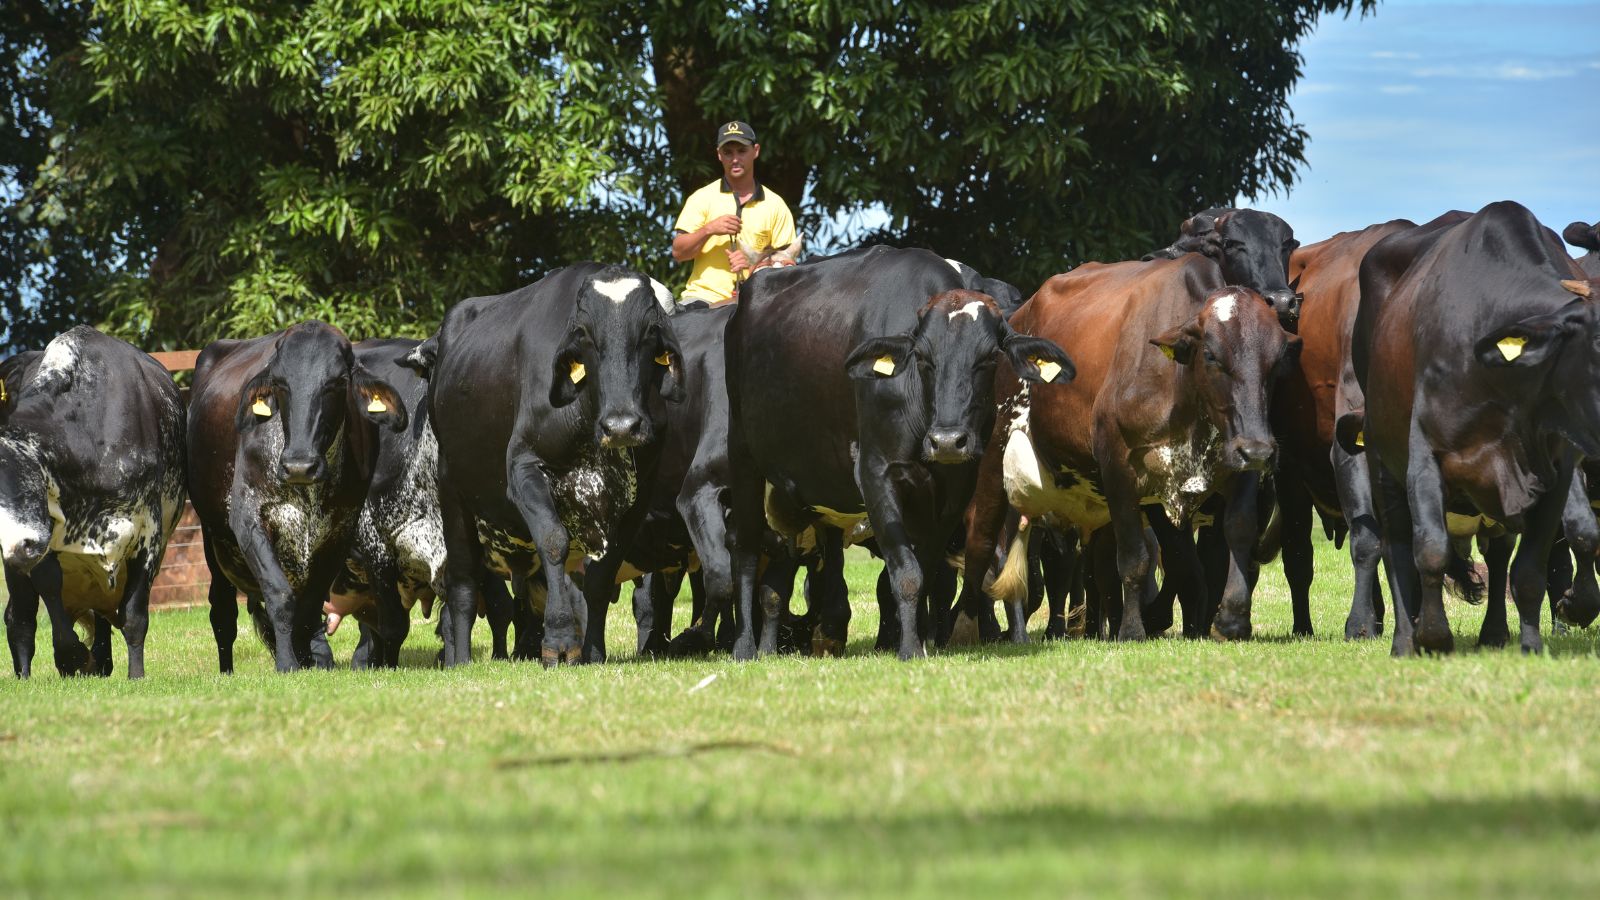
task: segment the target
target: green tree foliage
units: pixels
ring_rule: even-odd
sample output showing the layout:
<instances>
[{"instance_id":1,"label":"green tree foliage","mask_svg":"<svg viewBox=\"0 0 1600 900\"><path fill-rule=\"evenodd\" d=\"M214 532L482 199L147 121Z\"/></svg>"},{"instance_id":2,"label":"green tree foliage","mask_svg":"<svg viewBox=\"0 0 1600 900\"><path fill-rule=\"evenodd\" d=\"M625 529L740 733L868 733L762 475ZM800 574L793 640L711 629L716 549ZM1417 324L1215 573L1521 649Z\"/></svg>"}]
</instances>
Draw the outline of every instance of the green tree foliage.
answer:
<instances>
[{"instance_id":1,"label":"green tree foliage","mask_svg":"<svg viewBox=\"0 0 1600 900\"><path fill-rule=\"evenodd\" d=\"M1291 183L1307 138L1285 103L1300 66L1296 46L1320 15L1371 6L1371 0L1240 3L1217 0L994 0L987 2L856 0L624 3L613 0L121 0L90 5L62 0L8 0L0 14L0 285L12 344L34 344L73 321L94 321L147 346L197 346L216 336L262 333L313 316L360 336L427 332L458 298L510 289L561 263L586 258L626 262L673 283L683 278L667 252L669 222L686 192L716 175L709 139L716 122L746 117L763 133L762 176L797 207L804 229L838 244L867 238L936 248L1027 288L1083 259L1125 257L1166 241L1179 219L1196 209ZM875 234L830 227L845 214L880 206L891 221Z\"/></svg>"}]
</instances>

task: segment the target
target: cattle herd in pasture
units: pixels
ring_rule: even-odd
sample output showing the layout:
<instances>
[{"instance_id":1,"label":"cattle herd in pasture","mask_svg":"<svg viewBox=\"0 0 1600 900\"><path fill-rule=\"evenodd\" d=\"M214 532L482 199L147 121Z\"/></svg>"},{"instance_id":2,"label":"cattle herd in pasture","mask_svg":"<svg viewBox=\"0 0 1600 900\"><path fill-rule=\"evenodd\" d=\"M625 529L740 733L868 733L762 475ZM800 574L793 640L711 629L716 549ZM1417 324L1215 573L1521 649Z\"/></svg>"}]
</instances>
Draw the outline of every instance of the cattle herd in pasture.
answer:
<instances>
[{"instance_id":1,"label":"cattle herd in pasture","mask_svg":"<svg viewBox=\"0 0 1600 900\"><path fill-rule=\"evenodd\" d=\"M1595 567L1600 545L1600 229L1574 222L1561 237L1588 252L1577 260L1520 204L1503 202L1425 222L1390 221L1302 247L1281 218L1251 209L1209 209L1183 222L1177 242L1140 260L1086 264L1046 281L1032 296L927 250L873 246L754 273L731 305L679 304L662 284L624 267L576 263L508 294L459 301L428 340L351 340L316 321L250 340L217 340L199 354L187 400L150 355L83 325L0 363L0 542L9 597L4 623L15 674L29 676L41 601L60 673L111 674L111 627L123 631L129 677L143 676L150 587L187 497L202 526L219 670L232 672L239 597L280 671L334 664L327 637L348 617L361 629L353 666L396 666L416 608L437 620L444 666L468 663L475 620L488 618L494 655L566 665L606 659L605 621L622 584L632 580L641 654L842 654L850 616L842 553L860 543L881 560L879 648L909 660L946 643L1028 638L1028 616L1048 602L1046 635L1137 640L1179 625L1184 636L1247 640L1259 567L1281 553L1297 634L1311 634L1312 528L1347 543L1355 575L1346 638L1391 637L1394 655L1453 650L1442 594L1448 581L1488 604L1479 643L1507 645L1509 589L1524 652L1539 652L1545 598L1554 622L1589 625L1600 613ZM686 577L694 587L691 626L671 635L672 605ZM804 572L804 614L790 611L791 590ZM1474 540L1488 576L1471 564Z\"/></svg>"}]
</instances>

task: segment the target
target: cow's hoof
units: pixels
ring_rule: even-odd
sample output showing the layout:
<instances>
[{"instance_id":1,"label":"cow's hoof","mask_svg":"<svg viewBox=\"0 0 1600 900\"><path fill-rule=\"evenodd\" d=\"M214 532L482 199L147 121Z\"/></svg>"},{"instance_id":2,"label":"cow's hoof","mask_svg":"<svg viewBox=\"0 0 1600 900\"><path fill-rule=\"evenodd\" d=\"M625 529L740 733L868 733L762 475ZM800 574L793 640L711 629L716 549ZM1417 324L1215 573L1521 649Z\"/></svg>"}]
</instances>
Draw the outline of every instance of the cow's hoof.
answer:
<instances>
[{"instance_id":1,"label":"cow's hoof","mask_svg":"<svg viewBox=\"0 0 1600 900\"><path fill-rule=\"evenodd\" d=\"M583 651L581 646L573 646L563 647L552 645L547 645L541 648L541 663L547 669L565 665L579 665L583 659Z\"/></svg>"},{"instance_id":2,"label":"cow's hoof","mask_svg":"<svg viewBox=\"0 0 1600 900\"><path fill-rule=\"evenodd\" d=\"M701 629L691 628L683 632L669 643L666 649L666 655L670 658L678 659L683 658L702 657L710 654L714 646L714 637Z\"/></svg>"},{"instance_id":3,"label":"cow's hoof","mask_svg":"<svg viewBox=\"0 0 1600 900\"><path fill-rule=\"evenodd\" d=\"M947 645L951 647L962 647L975 645L980 640L979 627L977 621L962 612L957 615L951 631Z\"/></svg>"},{"instance_id":4,"label":"cow's hoof","mask_svg":"<svg viewBox=\"0 0 1600 900\"><path fill-rule=\"evenodd\" d=\"M757 654L757 645L752 637L740 637L735 642L732 653L734 660L742 662L754 660Z\"/></svg>"},{"instance_id":5,"label":"cow's hoof","mask_svg":"<svg viewBox=\"0 0 1600 900\"><path fill-rule=\"evenodd\" d=\"M1174 616L1170 601L1165 605L1158 603L1142 611L1141 617L1143 621L1144 629L1147 635L1159 635L1171 628L1174 622Z\"/></svg>"},{"instance_id":6,"label":"cow's hoof","mask_svg":"<svg viewBox=\"0 0 1600 900\"><path fill-rule=\"evenodd\" d=\"M1147 637L1140 621L1130 618L1118 629L1117 638L1118 642L1133 642L1142 641Z\"/></svg>"},{"instance_id":7,"label":"cow's hoof","mask_svg":"<svg viewBox=\"0 0 1600 900\"><path fill-rule=\"evenodd\" d=\"M1065 621L1062 619L1051 617L1043 634L1043 639L1047 641L1052 641L1065 640L1069 636Z\"/></svg>"},{"instance_id":8,"label":"cow's hoof","mask_svg":"<svg viewBox=\"0 0 1600 900\"><path fill-rule=\"evenodd\" d=\"M1447 626L1441 623L1425 619L1419 622L1414 637L1414 642L1418 650L1425 653L1442 655L1453 653L1454 647L1453 635Z\"/></svg>"},{"instance_id":9,"label":"cow's hoof","mask_svg":"<svg viewBox=\"0 0 1600 900\"><path fill-rule=\"evenodd\" d=\"M1220 615L1213 623L1210 635L1213 640L1223 642L1249 640L1252 636L1252 624L1248 619L1238 620L1230 620Z\"/></svg>"},{"instance_id":10,"label":"cow's hoof","mask_svg":"<svg viewBox=\"0 0 1600 900\"><path fill-rule=\"evenodd\" d=\"M59 674L64 677L94 674L94 659L88 648L81 643L74 641L54 646L55 662Z\"/></svg>"},{"instance_id":11,"label":"cow's hoof","mask_svg":"<svg viewBox=\"0 0 1600 900\"><path fill-rule=\"evenodd\" d=\"M811 655L815 657L822 657L827 656L840 657L844 656L844 642L824 635L819 628L813 635L812 642Z\"/></svg>"},{"instance_id":12,"label":"cow's hoof","mask_svg":"<svg viewBox=\"0 0 1600 900\"><path fill-rule=\"evenodd\" d=\"M1592 624L1600 614L1600 597L1591 597L1568 590L1556 603L1556 615L1558 620L1577 627L1586 627Z\"/></svg>"},{"instance_id":13,"label":"cow's hoof","mask_svg":"<svg viewBox=\"0 0 1600 900\"><path fill-rule=\"evenodd\" d=\"M918 642L910 648L901 648L898 653L898 657L900 661L905 662L913 660L926 658L927 654L924 645L920 642Z\"/></svg>"},{"instance_id":14,"label":"cow's hoof","mask_svg":"<svg viewBox=\"0 0 1600 900\"><path fill-rule=\"evenodd\" d=\"M1375 639L1382 634L1381 628L1374 622L1362 622L1352 618L1348 618L1344 627L1345 638L1350 641Z\"/></svg>"},{"instance_id":15,"label":"cow's hoof","mask_svg":"<svg viewBox=\"0 0 1600 900\"><path fill-rule=\"evenodd\" d=\"M1502 649L1509 643L1509 633L1506 627L1502 624L1497 628L1489 627L1487 621L1485 627L1481 629L1478 641L1478 646L1483 648Z\"/></svg>"}]
</instances>

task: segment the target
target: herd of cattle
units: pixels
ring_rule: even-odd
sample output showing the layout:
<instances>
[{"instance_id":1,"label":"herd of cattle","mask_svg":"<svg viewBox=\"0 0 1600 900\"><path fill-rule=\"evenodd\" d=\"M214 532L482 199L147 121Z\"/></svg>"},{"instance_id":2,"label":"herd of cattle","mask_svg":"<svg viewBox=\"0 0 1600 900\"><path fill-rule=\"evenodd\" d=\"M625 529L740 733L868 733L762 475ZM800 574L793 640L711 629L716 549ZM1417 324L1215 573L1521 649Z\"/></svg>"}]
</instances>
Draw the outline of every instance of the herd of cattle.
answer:
<instances>
[{"instance_id":1,"label":"herd of cattle","mask_svg":"<svg viewBox=\"0 0 1600 900\"><path fill-rule=\"evenodd\" d=\"M489 619L495 657L541 658L545 665L604 660L606 613L632 579L641 653L842 653L850 614L842 551L859 542L881 558L879 648L921 657L928 642L1000 639L999 600L1013 641L1047 594L1050 638L1075 633L1132 640L1170 628L1178 601L1184 635L1239 639L1251 635L1251 595L1261 563L1281 551L1298 634L1311 634L1312 516L1349 547L1356 577L1346 637L1382 634L1381 557L1393 603L1393 652L1449 652L1453 641L1441 597L1447 575L1490 602L1479 641L1506 644L1509 583L1525 652L1540 650L1540 612L1548 591L1554 619L1586 626L1600 613L1595 506L1600 483L1600 229L1576 222L1563 236L1589 253L1577 260L1523 206L1507 201L1427 222L1392 221L1301 248L1281 218L1251 209L1211 209L1184 222L1178 242L1139 261L1086 264L1047 281L1032 297L929 251L872 247L755 273L728 306L679 305L661 284L625 268L582 262L509 294L460 301L429 340L350 340L316 321L252 340L217 340L198 356L188 403L152 357L83 325L0 363L0 541L9 593L6 634L17 676L29 675L41 600L61 673L111 673L111 625L124 632L130 677L142 676L150 586L187 496L202 525L220 670L232 671L240 593L279 670L332 665L327 636L349 615L360 625L354 666L395 666L416 604L437 606L444 665L467 663L476 617ZM672 601L687 573L696 596L691 628L671 638ZM1469 564L1474 535L1487 563L1487 591ZM790 591L805 570L806 613L789 611Z\"/></svg>"}]
</instances>

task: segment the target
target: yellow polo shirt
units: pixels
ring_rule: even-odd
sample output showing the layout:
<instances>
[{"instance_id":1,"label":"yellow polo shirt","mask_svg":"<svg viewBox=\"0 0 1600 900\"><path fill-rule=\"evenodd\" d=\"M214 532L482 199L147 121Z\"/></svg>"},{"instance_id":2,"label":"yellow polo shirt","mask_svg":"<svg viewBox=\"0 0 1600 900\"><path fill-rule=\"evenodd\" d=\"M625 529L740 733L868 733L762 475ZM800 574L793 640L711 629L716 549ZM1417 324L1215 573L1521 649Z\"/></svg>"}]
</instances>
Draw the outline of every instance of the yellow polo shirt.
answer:
<instances>
[{"instance_id":1,"label":"yellow polo shirt","mask_svg":"<svg viewBox=\"0 0 1600 900\"><path fill-rule=\"evenodd\" d=\"M758 182L753 196L741 209L726 179L719 179L695 191L687 199L675 225L675 231L683 233L694 232L711 220L723 215L738 215L743 223L738 239L749 250L760 252L788 247L795 240L795 226L791 212L782 198ZM708 238L693 261L690 279L680 299L687 300L699 299L714 303L725 301L732 297L737 282L726 253L733 240L733 236L713 235Z\"/></svg>"}]
</instances>

